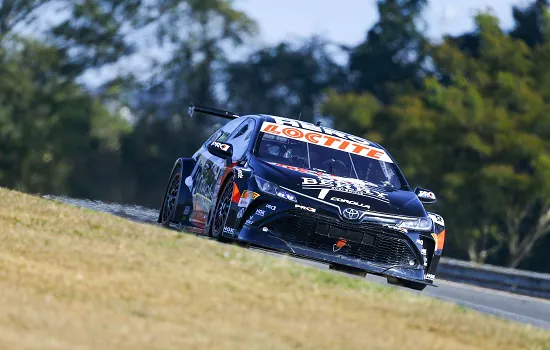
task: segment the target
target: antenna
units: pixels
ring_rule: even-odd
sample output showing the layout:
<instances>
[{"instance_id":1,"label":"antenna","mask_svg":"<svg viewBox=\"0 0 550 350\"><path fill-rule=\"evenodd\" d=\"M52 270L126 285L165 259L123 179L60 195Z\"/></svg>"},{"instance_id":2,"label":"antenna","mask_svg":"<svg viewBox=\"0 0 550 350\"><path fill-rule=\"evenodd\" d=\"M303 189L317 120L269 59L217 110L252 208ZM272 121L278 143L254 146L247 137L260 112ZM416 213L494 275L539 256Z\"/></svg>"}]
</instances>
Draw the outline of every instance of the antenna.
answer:
<instances>
[{"instance_id":1,"label":"antenna","mask_svg":"<svg viewBox=\"0 0 550 350\"><path fill-rule=\"evenodd\" d=\"M298 119L300 122L301 120L302 113L300 112Z\"/></svg>"}]
</instances>

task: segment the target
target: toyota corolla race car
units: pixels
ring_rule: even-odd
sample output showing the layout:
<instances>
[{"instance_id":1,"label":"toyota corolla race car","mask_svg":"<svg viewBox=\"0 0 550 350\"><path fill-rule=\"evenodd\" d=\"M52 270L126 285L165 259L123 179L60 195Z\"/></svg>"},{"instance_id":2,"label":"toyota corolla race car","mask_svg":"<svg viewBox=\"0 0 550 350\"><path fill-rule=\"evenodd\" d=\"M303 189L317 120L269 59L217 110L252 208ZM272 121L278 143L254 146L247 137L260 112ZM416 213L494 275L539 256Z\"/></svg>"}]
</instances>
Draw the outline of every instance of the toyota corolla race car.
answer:
<instances>
[{"instance_id":1,"label":"toyota corolla race car","mask_svg":"<svg viewBox=\"0 0 550 350\"><path fill-rule=\"evenodd\" d=\"M243 244L257 246L327 263L331 268L357 274L370 273L385 276L390 283L420 290L433 283L445 240L444 220L441 216L426 211L424 205L435 203L436 197L432 191L420 187L412 190L394 160L384 148L377 144L356 136L311 123L267 115L240 116L230 112L206 107L190 106L189 116L199 112L225 118L232 119L212 135L192 157L177 159L171 173L160 211L158 221L164 225L176 224L220 240L234 240Z\"/></svg>"}]
</instances>

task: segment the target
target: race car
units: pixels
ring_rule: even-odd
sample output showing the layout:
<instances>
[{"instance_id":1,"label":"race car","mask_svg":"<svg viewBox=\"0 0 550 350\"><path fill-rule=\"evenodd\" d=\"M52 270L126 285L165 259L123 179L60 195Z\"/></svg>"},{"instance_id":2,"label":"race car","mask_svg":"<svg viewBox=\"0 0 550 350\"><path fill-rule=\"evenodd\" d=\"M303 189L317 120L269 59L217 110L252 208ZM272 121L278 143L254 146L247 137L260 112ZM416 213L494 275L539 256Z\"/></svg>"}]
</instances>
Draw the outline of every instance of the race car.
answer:
<instances>
[{"instance_id":1,"label":"race car","mask_svg":"<svg viewBox=\"0 0 550 350\"><path fill-rule=\"evenodd\" d=\"M199 113L230 119L206 141L192 157L177 159L172 169L159 214L158 222L165 226L175 225L223 241L234 241L240 244L264 248L326 263L333 269L363 276L368 273L386 277L389 283L419 290L433 284L446 235L444 220L440 215L426 211L424 206L435 203L437 198L432 191L422 188L412 189L391 155L380 145L360 137L308 122L262 114L241 116L234 113L212 108L191 105L188 113L191 117Z\"/></svg>"}]
</instances>

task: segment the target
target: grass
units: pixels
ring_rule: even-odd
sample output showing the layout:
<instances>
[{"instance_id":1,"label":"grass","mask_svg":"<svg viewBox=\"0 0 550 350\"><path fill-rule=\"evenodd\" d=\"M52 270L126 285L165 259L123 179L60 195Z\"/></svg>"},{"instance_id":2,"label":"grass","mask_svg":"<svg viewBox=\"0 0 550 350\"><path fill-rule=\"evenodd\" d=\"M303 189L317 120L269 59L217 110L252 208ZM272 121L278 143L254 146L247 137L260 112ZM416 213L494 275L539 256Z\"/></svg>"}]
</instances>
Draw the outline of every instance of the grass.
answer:
<instances>
[{"instance_id":1,"label":"grass","mask_svg":"<svg viewBox=\"0 0 550 350\"><path fill-rule=\"evenodd\" d=\"M134 223L120 218L73 207L0 188L0 349L366 349L550 349L550 333L528 326L509 322L405 291L295 264L284 258L280 259L148 225Z\"/></svg>"}]
</instances>

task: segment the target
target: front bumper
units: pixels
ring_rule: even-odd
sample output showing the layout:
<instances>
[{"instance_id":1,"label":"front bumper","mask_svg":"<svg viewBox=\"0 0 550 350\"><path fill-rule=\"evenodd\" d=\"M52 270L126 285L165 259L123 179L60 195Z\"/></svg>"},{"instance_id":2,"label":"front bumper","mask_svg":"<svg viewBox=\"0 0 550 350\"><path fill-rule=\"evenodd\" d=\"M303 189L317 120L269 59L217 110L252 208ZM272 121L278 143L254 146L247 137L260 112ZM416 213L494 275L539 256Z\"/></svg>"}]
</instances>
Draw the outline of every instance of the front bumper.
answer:
<instances>
[{"instance_id":1,"label":"front bumper","mask_svg":"<svg viewBox=\"0 0 550 350\"><path fill-rule=\"evenodd\" d=\"M312 213L296 209L289 209L264 218L254 217L243 226L238 235L238 239L259 246L327 263L336 263L364 270L372 274L394 277L419 283L432 284L431 280L425 279L425 274L431 259L429 249L423 248L419 249L416 242L421 241L429 247L429 238L413 233L404 233L395 229L372 223L349 223L325 213Z\"/></svg>"}]
</instances>

